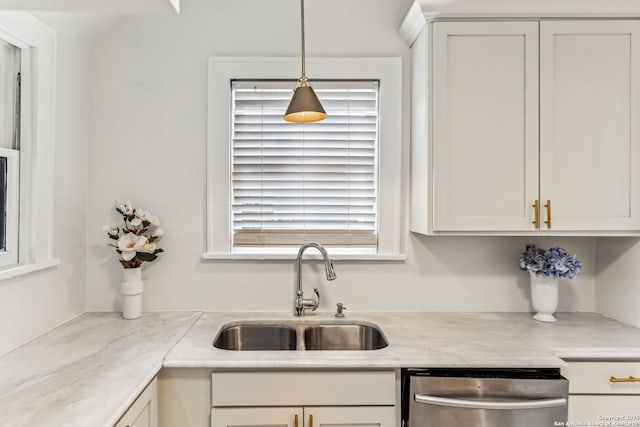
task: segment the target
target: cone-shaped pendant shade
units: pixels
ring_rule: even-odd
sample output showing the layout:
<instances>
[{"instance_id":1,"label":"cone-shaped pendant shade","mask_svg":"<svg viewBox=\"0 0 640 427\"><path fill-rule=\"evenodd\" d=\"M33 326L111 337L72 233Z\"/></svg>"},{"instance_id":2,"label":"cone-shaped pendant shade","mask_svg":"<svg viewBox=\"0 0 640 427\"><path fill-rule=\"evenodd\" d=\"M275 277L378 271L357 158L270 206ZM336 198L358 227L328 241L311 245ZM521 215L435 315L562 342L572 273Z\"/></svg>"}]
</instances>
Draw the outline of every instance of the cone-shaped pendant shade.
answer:
<instances>
[{"instance_id":1,"label":"cone-shaped pendant shade","mask_svg":"<svg viewBox=\"0 0 640 427\"><path fill-rule=\"evenodd\" d=\"M300 0L301 20L301 54L302 74L299 80L300 84L295 90L284 117L285 120L291 122L314 122L323 120L328 116L311 86L309 86L305 71L305 47L304 14L304 0Z\"/></svg>"},{"instance_id":2,"label":"cone-shaped pendant shade","mask_svg":"<svg viewBox=\"0 0 640 427\"><path fill-rule=\"evenodd\" d=\"M327 115L319 100L311 86L304 84L296 88L288 107L284 117L285 120L291 122L315 122L325 119Z\"/></svg>"}]
</instances>

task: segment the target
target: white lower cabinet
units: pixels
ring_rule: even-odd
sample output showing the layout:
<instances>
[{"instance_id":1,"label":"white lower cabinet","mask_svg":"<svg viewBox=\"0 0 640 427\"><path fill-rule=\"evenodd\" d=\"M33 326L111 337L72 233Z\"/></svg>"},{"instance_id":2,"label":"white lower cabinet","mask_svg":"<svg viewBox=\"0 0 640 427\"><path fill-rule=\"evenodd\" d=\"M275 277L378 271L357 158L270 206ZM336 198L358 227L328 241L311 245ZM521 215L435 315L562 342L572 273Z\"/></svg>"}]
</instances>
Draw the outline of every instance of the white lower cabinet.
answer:
<instances>
[{"instance_id":1,"label":"white lower cabinet","mask_svg":"<svg viewBox=\"0 0 640 427\"><path fill-rule=\"evenodd\" d=\"M636 426L640 425L640 380L636 381L634 379L640 378L640 362L617 362L569 361L567 367L562 369L562 373L569 381L569 403L568 420L578 425L619 425Z\"/></svg>"},{"instance_id":2,"label":"white lower cabinet","mask_svg":"<svg viewBox=\"0 0 640 427\"><path fill-rule=\"evenodd\" d=\"M328 427L332 426L385 427L395 427L397 415L395 403L396 397L396 375L394 371L274 371L246 372L213 372L212 377L212 394L211 427Z\"/></svg>"},{"instance_id":3,"label":"white lower cabinet","mask_svg":"<svg viewBox=\"0 0 640 427\"><path fill-rule=\"evenodd\" d=\"M382 407L304 407L305 422L304 427L354 426L363 427L395 427L395 409L392 405ZM311 419L313 421L308 423Z\"/></svg>"},{"instance_id":4,"label":"white lower cabinet","mask_svg":"<svg viewBox=\"0 0 640 427\"><path fill-rule=\"evenodd\" d=\"M151 382L138 397L114 427L158 427L157 403L158 399L157 382L157 378L154 378Z\"/></svg>"},{"instance_id":5,"label":"white lower cabinet","mask_svg":"<svg viewBox=\"0 0 640 427\"><path fill-rule=\"evenodd\" d=\"M636 424L626 424L629 425L640 425L640 395L570 395L569 402L569 421L578 422L598 422L608 420L614 421L617 416L619 421L626 420L631 421L635 420Z\"/></svg>"},{"instance_id":6,"label":"white lower cabinet","mask_svg":"<svg viewBox=\"0 0 640 427\"><path fill-rule=\"evenodd\" d=\"M211 427L327 427L331 426L386 427L395 427L395 409L391 406L378 407L372 406L351 407L347 406L339 406L335 407L251 407L229 408L213 408L211 414Z\"/></svg>"},{"instance_id":7,"label":"white lower cabinet","mask_svg":"<svg viewBox=\"0 0 640 427\"><path fill-rule=\"evenodd\" d=\"M302 427L303 413L302 408L290 407L242 407L238 408L213 408L211 412L211 427L234 427L238 426L249 427Z\"/></svg>"}]
</instances>

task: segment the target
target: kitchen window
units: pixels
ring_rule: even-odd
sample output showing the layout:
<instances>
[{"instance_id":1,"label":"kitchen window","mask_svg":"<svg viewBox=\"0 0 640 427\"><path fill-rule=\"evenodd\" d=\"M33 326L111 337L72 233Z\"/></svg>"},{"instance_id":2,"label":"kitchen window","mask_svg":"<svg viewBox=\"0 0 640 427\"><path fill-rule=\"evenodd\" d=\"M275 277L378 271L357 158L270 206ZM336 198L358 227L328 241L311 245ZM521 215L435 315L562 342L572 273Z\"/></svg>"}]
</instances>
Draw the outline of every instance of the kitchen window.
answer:
<instances>
[{"instance_id":1,"label":"kitchen window","mask_svg":"<svg viewBox=\"0 0 640 427\"><path fill-rule=\"evenodd\" d=\"M327 119L313 123L287 123L282 118L282 113L287 107L295 81L236 81L232 82L231 142L232 146L231 183L232 246L234 251L252 250L256 248L298 247L305 242L315 241L325 246L375 253L377 246L377 218L378 81L314 81L313 86L328 114Z\"/></svg>"},{"instance_id":2,"label":"kitchen window","mask_svg":"<svg viewBox=\"0 0 640 427\"><path fill-rule=\"evenodd\" d=\"M300 124L287 123L282 118L292 94L299 61L295 58L211 58L209 65L208 143L207 164L207 237L204 259L290 259L303 242L318 241L327 247L333 259L351 259L402 260L400 238L401 80L401 62L399 58L308 58L308 71L313 86L328 113L328 118L323 122Z\"/></svg>"}]
</instances>

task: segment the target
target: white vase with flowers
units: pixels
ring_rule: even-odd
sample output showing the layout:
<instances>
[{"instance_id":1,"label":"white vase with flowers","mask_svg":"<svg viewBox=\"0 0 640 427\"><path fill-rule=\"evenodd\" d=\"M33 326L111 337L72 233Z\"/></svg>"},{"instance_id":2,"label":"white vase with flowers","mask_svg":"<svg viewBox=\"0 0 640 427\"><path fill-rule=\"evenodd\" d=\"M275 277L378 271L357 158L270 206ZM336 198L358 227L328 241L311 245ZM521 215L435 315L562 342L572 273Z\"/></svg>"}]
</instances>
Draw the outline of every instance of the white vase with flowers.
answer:
<instances>
[{"instance_id":1,"label":"white vase with flowers","mask_svg":"<svg viewBox=\"0 0 640 427\"><path fill-rule=\"evenodd\" d=\"M520 270L529 272L531 289L531 303L535 312L533 319L543 322L556 322L557 320L554 314L558 307L559 281L563 279L573 279L582 271L582 262L562 248L556 247L546 250L529 245L520 258Z\"/></svg>"},{"instance_id":2,"label":"white vase with flowers","mask_svg":"<svg viewBox=\"0 0 640 427\"><path fill-rule=\"evenodd\" d=\"M144 283L142 279L142 266L144 262L151 262L157 259L159 253L164 251L157 246L158 241L163 236L164 232L157 217L152 215L147 211L133 207L131 202L124 202L116 201L115 209L122 218L120 226L103 226L103 230L107 233L108 238L116 242L108 244L120 255L119 261L124 268L121 286L121 292L123 297L122 310L123 319L135 319L142 316L142 296L144 289Z\"/></svg>"}]
</instances>

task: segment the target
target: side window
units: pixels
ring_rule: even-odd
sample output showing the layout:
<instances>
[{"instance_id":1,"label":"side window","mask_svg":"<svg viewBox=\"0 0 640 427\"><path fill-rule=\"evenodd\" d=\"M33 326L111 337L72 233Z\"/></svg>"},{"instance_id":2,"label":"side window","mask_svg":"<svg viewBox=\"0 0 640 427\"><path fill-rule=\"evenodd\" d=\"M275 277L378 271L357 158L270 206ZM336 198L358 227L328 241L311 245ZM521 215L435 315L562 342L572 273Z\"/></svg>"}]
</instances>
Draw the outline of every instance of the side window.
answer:
<instances>
[{"instance_id":1,"label":"side window","mask_svg":"<svg viewBox=\"0 0 640 427\"><path fill-rule=\"evenodd\" d=\"M282 117L296 82L266 80L242 81L236 80L231 83L231 222L232 250L236 252L297 247L306 242L315 241L326 246L363 253L377 253L378 114L378 80L350 80L314 81L313 86L327 112L327 120L314 123L287 123Z\"/></svg>"},{"instance_id":2,"label":"side window","mask_svg":"<svg viewBox=\"0 0 640 427\"><path fill-rule=\"evenodd\" d=\"M19 190L20 164L19 154L20 142L20 63L20 49L0 39L0 266L18 263Z\"/></svg>"},{"instance_id":3,"label":"side window","mask_svg":"<svg viewBox=\"0 0 640 427\"><path fill-rule=\"evenodd\" d=\"M56 36L54 32L29 13L16 11L0 11L0 281L58 265L60 260L53 258L53 211L54 183L55 99Z\"/></svg>"}]
</instances>

